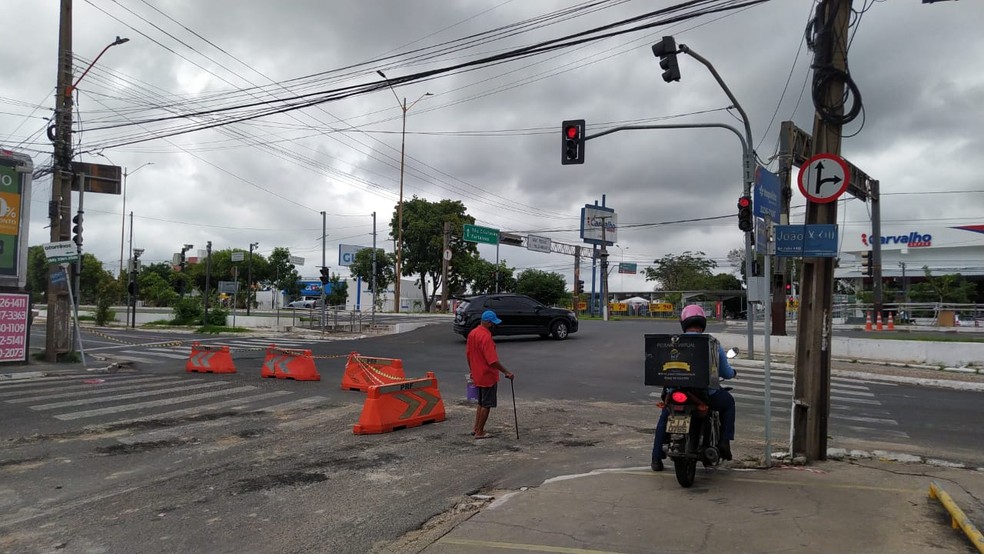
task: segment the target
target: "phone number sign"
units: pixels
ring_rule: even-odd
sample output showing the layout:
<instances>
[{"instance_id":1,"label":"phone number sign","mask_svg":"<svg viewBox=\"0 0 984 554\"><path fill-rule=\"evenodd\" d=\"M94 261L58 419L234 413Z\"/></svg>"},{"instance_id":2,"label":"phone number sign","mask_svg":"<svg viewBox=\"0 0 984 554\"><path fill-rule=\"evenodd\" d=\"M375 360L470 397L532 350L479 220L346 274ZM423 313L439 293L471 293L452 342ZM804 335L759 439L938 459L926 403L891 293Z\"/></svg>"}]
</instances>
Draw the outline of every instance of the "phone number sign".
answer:
<instances>
[{"instance_id":1,"label":"phone number sign","mask_svg":"<svg viewBox=\"0 0 984 554\"><path fill-rule=\"evenodd\" d=\"M24 294L0 293L0 362L27 361L28 337L29 295Z\"/></svg>"}]
</instances>

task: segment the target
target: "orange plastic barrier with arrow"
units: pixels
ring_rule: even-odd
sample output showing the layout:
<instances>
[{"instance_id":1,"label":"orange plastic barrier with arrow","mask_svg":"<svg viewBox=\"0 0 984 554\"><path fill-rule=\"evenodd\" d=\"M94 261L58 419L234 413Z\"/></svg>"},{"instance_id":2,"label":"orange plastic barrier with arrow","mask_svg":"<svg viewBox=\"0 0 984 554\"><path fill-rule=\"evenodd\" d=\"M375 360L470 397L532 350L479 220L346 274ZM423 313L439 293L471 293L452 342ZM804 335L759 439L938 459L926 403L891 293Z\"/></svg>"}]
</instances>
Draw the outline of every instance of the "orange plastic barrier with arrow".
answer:
<instances>
[{"instance_id":1,"label":"orange plastic barrier with arrow","mask_svg":"<svg viewBox=\"0 0 984 554\"><path fill-rule=\"evenodd\" d=\"M198 342L193 342L190 355L186 365L186 372L219 373L236 373L236 369L228 346L203 346Z\"/></svg>"},{"instance_id":2,"label":"orange plastic barrier with arrow","mask_svg":"<svg viewBox=\"0 0 984 554\"><path fill-rule=\"evenodd\" d=\"M445 408L434 373L428 371L425 379L406 380L391 384L370 386L358 423L353 428L353 434L379 434L446 420Z\"/></svg>"},{"instance_id":3,"label":"orange plastic barrier with arrow","mask_svg":"<svg viewBox=\"0 0 984 554\"><path fill-rule=\"evenodd\" d=\"M341 388L345 390L368 391L370 386L377 385L384 385L405 380L405 375L401 359L365 357L356 352L350 352L341 383Z\"/></svg>"},{"instance_id":4,"label":"orange plastic barrier with arrow","mask_svg":"<svg viewBox=\"0 0 984 554\"><path fill-rule=\"evenodd\" d=\"M290 379L302 381L320 381L320 376L315 367L311 350L294 351L277 348L274 344L266 349L266 355L261 372L261 377L270 378Z\"/></svg>"}]
</instances>

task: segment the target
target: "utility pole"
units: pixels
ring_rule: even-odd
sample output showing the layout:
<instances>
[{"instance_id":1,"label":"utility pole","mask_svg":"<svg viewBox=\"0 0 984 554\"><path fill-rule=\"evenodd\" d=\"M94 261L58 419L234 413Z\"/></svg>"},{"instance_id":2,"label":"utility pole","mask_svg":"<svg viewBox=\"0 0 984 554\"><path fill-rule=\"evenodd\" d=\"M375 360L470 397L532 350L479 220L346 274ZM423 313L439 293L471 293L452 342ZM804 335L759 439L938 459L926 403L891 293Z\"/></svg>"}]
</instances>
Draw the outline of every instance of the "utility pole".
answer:
<instances>
[{"instance_id":1,"label":"utility pole","mask_svg":"<svg viewBox=\"0 0 984 554\"><path fill-rule=\"evenodd\" d=\"M602 309L603 321L609 321L608 290L608 258L606 234L608 220L612 216L601 216L602 224L602 239L600 255L601 261L601 275L602 281L601 285L602 301Z\"/></svg>"},{"instance_id":2,"label":"utility pole","mask_svg":"<svg viewBox=\"0 0 984 554\"><path fill-rule=\"evenodd\" d=\"M880 188L878 180L871 180L869 184L870 188L870 195L872 210L871 216L872 218L871 241L872 245L871 256L873 286L874 302L874 308L875 314L883 314L883 306L882 265L881 239L880 196Z\"/></svg>"},{"instance_id":3,"label":"utility pole","mask_svg":"<svg viewBox=\"0 0 984 554\"><path fill-rule=\"evenodd\" d=\"M809 461L826 460L827 436L830 408L830 395L833 277L834 259L826 258L804 258L801 279L800 317L798 321L796 357L797 376L794 385L791 449L794 456L803 456ZM815 43L814 86L825 85L816 100L824 104L817 107L812 136L814 153L840 154L845 82L847 64L846 53L852 0L821 0L812 27L817 39ZM837 224L837 202L821 203L807 202L806 224Z\"/></svg>"},{"instance_id":4,"label":"utility pole","mask_svg":"<svg viewBox=\"0 0 984 554\"><path fill-rule=\"evenodd\" d=\"M253 281L252 278L252 256L254 249L258 248L258 243L250 243L249 247L248 266L248 277L246 305L246 315L249 317L252 300Z\"/></svg>"},{"instance_id":5,"label":"utility pole","mask_svg":"<svg viewBox=\"0 0 984 554\"><path fill-rule=\"evenodd\" d=\"M70 91L73 68L72 39L72 0L61 0L55 103L55 122L53 130L49 127L49 136L54 142L51 207L49 211L50 221L50 242L69 241L68 217L71 211L71 178L69 174L72 155L71 129L72 125L72 97ZM48 265L46 336L45 341L45 358L47 362L56 362L58 353L70 351L70 344L68 295L53 284L55 273L62 271L58 265Z\"/></svg>"},{"instance_id":6,"label":"utility pole","mask_svg":"<svg viewBox=\"0 0 984 554\"><path fill-rule=\"evenodd\" d=\"M204 317L207 321L209 302L210 274L210 267L212 247L212 241L208 241L206 248L207 255L206 260L206 277L204 301ZM203 320L203 324L207 323Z\"/></svg>"},{"instance_id":7,"label":"utility pole","mask_svg":"<svg viewBox=\"0 0 984 554\"><path fill-rule=\"evenodd\" d=\"M447 305L448 299L448 279L450 255L451 252L449 248L450 243L451 223L447 220L444 224L443 237L442 262L442 311L445 312L449 309Z\"/></svg>"},{"instance_id":8,"label":"utility pole","mask_svg":"<svg viewBox=\"0 0 984 554\"><path fill-rule=\"evenodd\" d=\"M372 212L373 228L373 234L372 269L371 284L373 296L372 297L372 303L371 324L374 329L375 323L375 319L376 303L378 292L376 275L377 277L377 245L376 241L377 237L376 220L376 212Z\"/></svg>"},{"instance_id":9,"label":"utility pole","mask_svg":"<svg viewBox=\"0 0 984 554\"><path fill-rule=\"evenodd\" d=\"M580 296L578 293L578 284L580 281L580 268L581 246L575 246L574 253L575 260L574 263L574 291L572 305L572 310L577 314L579 304Z\"/></svg>"}]
</instances>

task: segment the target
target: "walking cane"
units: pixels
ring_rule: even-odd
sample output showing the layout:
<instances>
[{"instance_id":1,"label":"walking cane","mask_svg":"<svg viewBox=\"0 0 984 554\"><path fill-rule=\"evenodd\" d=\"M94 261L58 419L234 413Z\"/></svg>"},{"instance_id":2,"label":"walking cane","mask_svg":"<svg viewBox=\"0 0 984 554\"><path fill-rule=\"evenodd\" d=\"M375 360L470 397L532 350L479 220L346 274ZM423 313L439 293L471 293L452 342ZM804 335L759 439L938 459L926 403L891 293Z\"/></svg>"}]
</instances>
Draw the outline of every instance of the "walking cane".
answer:
<instances>
[{"instance_id":1,"label":"walking cane","mask_svg":"<svg viewBox=\"0 0 984 554\"><path fill-rule=\"evenodd\" d=\"M513 379L509 379L511 387L511 393L514 411L514 417L516 433L516 439L519 440L518 419L516 408L515 393L514 388Z\"/></svg>"}]
</instances>

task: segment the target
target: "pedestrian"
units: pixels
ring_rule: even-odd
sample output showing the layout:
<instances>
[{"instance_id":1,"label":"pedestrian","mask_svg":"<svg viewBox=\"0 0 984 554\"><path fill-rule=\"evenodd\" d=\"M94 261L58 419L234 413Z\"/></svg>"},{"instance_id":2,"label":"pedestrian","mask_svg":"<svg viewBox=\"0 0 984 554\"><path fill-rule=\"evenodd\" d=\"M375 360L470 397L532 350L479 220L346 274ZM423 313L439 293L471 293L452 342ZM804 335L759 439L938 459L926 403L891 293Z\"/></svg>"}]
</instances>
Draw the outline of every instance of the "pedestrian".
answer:
<instances>
[{"instance_id":1,"label":"pedestrian","mask_svg":"<svg viewBox=\"0 0 984 554\"><path fill-rule=\"evenodd\" d=\"M471 377L478 391L478 402L474 427L472 433L475 439L483 439L491 437L485 430L485 426L491 410L497 406L497 386L500 371L510 380L514 379L514 374L505 369L499 361L495 344L492 337L492 328L502 322L493 310L487 310L482 313L480 324L469 333L467 338L466 355L470 370Z\"/></svg>"}]
</instances>

